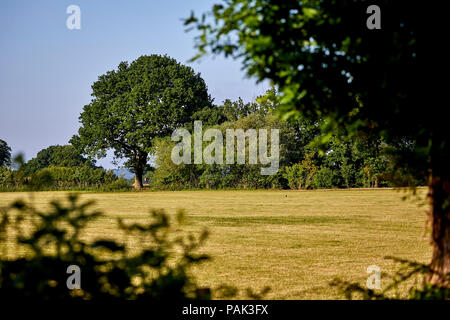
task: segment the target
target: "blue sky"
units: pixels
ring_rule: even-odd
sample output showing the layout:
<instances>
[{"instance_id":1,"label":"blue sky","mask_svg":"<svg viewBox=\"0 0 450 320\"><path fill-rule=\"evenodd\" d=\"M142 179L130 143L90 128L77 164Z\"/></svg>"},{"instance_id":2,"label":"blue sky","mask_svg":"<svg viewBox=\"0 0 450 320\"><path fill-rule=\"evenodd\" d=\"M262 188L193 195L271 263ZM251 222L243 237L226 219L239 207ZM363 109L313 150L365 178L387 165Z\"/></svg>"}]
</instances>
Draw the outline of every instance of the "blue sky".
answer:
<instances>
[{"instance_id":1,"label":"blue sky","mask_svg":"<svg viewBox=\"0 0 450 320\"><path fill-rule=\"evenodd\" d=\"M198 0L187 1L177 0L158 1L150 0L116 1L110 0L74 0L70 1L60 0L25 1L17 0L1 0L0 5L0 138L8 142L14 153L23 152L26 159L33 158L40 149L57 144L66 144L79 127L78 117L84 105L89 103L92 83L102 74L117 67L121 61L131 61L144 54L166 54L194 68L205 80L212 96L218 104L226 98L235 99L242 97L246 102L261 94L268 88L268 84L258 84L252 79L246 78L239 62L219 57L206 56L200 62L186 63L195 53L193 46L194 32L186 33L181 18L187 18L192 10L197 13L206 12L212 5L214 1ZM81 30L69 30L66 26L67 15L66 8L73 4L81 8ZM109 157L98 162L106 168L113 168Z\"/></svg>"}]
</instances>

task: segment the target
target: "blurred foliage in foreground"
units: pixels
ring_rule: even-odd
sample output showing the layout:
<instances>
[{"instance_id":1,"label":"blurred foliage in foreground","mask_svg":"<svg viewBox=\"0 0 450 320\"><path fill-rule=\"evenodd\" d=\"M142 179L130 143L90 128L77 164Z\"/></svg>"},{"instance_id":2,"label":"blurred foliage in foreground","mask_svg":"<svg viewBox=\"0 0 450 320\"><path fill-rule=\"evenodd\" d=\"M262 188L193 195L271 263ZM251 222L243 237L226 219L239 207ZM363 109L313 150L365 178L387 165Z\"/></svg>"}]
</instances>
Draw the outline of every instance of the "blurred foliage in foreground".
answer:
<instances>
[{"instance_id":1,"label":"blurred foliage in foreground","mask_svg":"<svg viewBox=\"0 0 450 320\"><path fill-rule=\"evenodd\" d=\"M90 222L102 216L101 212L89 211L92 201L81 203L75 194L68 195L68 204L52 201L51 209L44 212L39 211L31 205L22 201L15 202L0 212L0 298L22 298L55 299L73 298L80 299L169 299L173 300L210 298L210 290L199 290L187 273L192 265L205 261L208 257L195 252L207 237L206 231L197 236L192 235L172 237L170 235L174 227L163 210L152 210L149 224L128 224L118 220L119 227L127 236L139 238L139 249L131 248L118 240L100 239L89 243L83 240L83 231ZM70 275L66 269L71 265L77 265L81 271L81 289L69 290L66 283ZM177 220L180 224L184 212L180 211L177 216Z\"/></svg>"},{"instance_id":2,"label":"blurred foliage in foreground","mask_svg":"<svg viewBox=\"0 0 450 320\"><path fill-rule=\"evenodd\" d=\"M446 300L450 299L450 289L445 287L430 284L426 281L427 277L431 270L429 265L389 256L385 259L389 259L400 264L400 267L393 276L384 275L391 278L391 282L384 288L377 290L364 287L357 282L350 282L337 279L333 280L330 285L337 288L340 293L344 295L346 299L383 300L395 299L420 300ZM450 278L449 273L445 277Z\"/></svg>"}]
</instances>

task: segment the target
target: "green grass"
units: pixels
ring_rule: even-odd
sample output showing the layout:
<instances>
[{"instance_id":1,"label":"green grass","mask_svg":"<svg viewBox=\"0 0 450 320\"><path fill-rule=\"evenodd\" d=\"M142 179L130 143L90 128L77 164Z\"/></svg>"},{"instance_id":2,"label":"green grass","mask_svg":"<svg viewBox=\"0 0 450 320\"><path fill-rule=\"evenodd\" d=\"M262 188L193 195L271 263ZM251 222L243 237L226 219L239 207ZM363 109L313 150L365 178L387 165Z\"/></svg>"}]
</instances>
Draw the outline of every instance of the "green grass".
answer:
<instances>
[{"instance_id":1,"label":"green grass","mask_svg":"<svg viewBox=\"0 0 450 320\"><path fill-rule=\"evenodd\" d=\"M378 265L383 272L392 273L397 267L392 261L384 259L385 256L394 256L427 263L432 255L428 237L422 238L426 207L419 207L417 201L401 199L406 193L387 189L370 190L290 191L190 191L168 192L92 193L82 193L81 199L96 199L96 207L106 214L89 228L87 233L88 237L103 236L117 237L116 217L137 221L145 221L149 217L147 213L151 208L164 208L170 214L175 214L177 209L184 208L187 214L186 228L191 231L199 231L206 227L210 232L210 237L201 251L211 255L212 260L195 268L193 272L201 286L216 287L221 284L233 285L241 289L249 287L255 290L270 286L272 290L265 298L278 299L327 299L342 298L329 284L336 276L344 280L365 282L367 278L366 269L369 265ZM52 199L65 197L66 192L33 192L34 204L42 208ZM0 193L0 207L6 205L13 199L29 197L27 193ZM137 239L130 243L137 248L141 245ZM420 188L419 195L423 199L426 191ZM242 294L237 298L246 298Z\"/></svg>"}]
</instances>

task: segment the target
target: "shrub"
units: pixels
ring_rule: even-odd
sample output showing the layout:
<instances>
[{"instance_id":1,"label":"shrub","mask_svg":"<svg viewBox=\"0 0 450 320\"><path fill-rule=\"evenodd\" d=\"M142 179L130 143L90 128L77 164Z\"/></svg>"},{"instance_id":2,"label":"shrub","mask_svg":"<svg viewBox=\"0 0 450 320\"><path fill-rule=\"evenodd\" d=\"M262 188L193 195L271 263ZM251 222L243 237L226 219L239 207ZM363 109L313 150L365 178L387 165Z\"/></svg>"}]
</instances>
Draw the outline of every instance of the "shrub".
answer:
<instances>
[{"instance_id":1,"label":"shrub","mask_svg":"<svg viewBox=\"0 0 450 320\"><path fill-rule=\"evenodd\" d=\"M26 182L26 176L20 171L15 171L9 168L0 168L0 187L2 191L11 191L20 190Z\"/></svg>"},{"instance_id":2,"label":"shrub","mask_svg":"<svg viewBox=\"0 0 450 320\"><path fill-rule=\"evenodd\" d=\"M301 163L297 163L290 166L285 167L283 176L287 179L289 187L292 189L308 189L312 187L313 178L319 168L314 164L314 163L312 154L307 154L304 160L301 161Z\"/></svg>"},{"instance_id":3,"label":"shrub","mask_svg":"<svg viewBox=\"0 0 450 320\"><path fill-rule=\"evenodd\" d=\"M97 299L101 298L114 299L164 299L177 300L189 298L209 298L209 291L198 290L192 278L187 275L190 267L209 258L195 252L207 237L206 231L197 236L191 235L184 237L178 235L174 237L172 224L163 210L152 210L148 225L134 224L128 225L119 220L118 224L126 239L130 236L140 239L138 252L116 239L97 239L91 242L83 241L80 236L88 225L103 214L95 211L88 211L93 202L79 203L77 195L69 195L67 204L53 200L50 210L42 213L30 205L21 201L16 201L7 208L0 212L0 299L10 298L59 299ZM70 265L78 266L81 273L81 288L69 290L67 284L68 277L67 270ZM182 222L183 212L179 211L177 218L178 224Z\"/></svg>"},{"instance_id":4,"label":"shrub","mask_svg":"<svg viewBox=\"0 0 450 320\"><path fill-rule=\"evenodd\" d=\"M335 172L331 169L327 167L323 167L313 176L313 180L312 184L314 188L330 188L337 187L338 185L338 177Z\"/></svg>"},{"instance_id":5,"label":"shrub","mask_svg":"<svg viewBox=\"0 0 450 320\"><path fill-rule=\"evenodd\" d=\"M303 180L304 170L303 166L299 163L297 163L290 166L284 167L284 172L283 176L287 179L288 183L288 186L292 189L300 189L302 188Z\"/></svg>"},{"instance_id":6,"label":"shrub","mask_svg":"<svg viewBox=\"0 0 450 320\"><path fill-rule=\"evenodd\" d=\"M0 185L2 189L5 188L6 188L11 184L12 180L12 170L8 168L0 167Z\"/></svg>"},{"instance_id":7,"label":"shrub","mask_svg":"<svg viewBox=\"0 0 450 320\"><path fill-rule=\"evenodd\" d=\"M43 189L50 188L54 186L56 181L54 175L53 176L50 170L43 169L45 170L43 170L39 171L31 176L28 185L28 187L33 190Z\"/></svg>"},{"instance_id":8,"label":"shrub","mask_svg":"<svg viewBox=\"0 0 450 320\"><path fill-rule=\"evenodd\" d=\"M203 173L200 175L199 180L199 188L215 189L222 188L224 187L223 182L225 177L223 173L223 166L219 166L215 164L214 164L210 166L205 166Z\"/></svg>"},{"instance_id":9,"label":"shrub","mask_svg":"<svg viewBox=\"0 0 450 320\"><path fill-rule=\"evenodd\" d=\"M132 187L128 181L122 177L121 177L116 180L110 183L103 188L105 192L106 191L127 191L132 189Z\"/></svg>"}]
</instances>

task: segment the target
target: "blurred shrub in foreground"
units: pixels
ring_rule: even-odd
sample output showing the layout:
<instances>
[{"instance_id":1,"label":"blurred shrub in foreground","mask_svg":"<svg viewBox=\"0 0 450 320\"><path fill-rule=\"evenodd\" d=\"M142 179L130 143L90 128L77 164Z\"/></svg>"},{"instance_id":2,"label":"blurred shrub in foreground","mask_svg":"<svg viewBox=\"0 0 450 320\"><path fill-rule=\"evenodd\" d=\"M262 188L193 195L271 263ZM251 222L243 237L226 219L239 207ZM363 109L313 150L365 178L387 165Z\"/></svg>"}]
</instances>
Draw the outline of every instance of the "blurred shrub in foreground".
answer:
<instances>
[{"instance_id":1,"label":"blurred shrub in foreground","mask_svg":"<svg viewBox=\"0 0 450 320\"><path fill-rule=\"evenodd\" d=\"M173 227L163 210L152 210L149 224L134 224L128 225L119 220L118 224L127 239L138 239L138 248L127 245L127 241L119 242L118 237L112 239L99 239L89 242L83 240L84 232L87 226L102 215L99 211L88 211L93 201L80 203L77 196L73 194L68 196L68 203L53 201L49 210L43 212L22 201L17 201L0 211L0 299L14 298L61 299L67 298L82 299L167 299L173 300L210 298L209 290L199 290L188 274L188 270L192 265L205 261L208 257L195 252L207 237L206 231L197 236L172 236ZM79 266L81 273L80 289L68 289L67 282L70 275L67 270L70 265ZM180 211L177 216L177 220L180 224L184 212Z\"/></svg>"}]
</instances>

